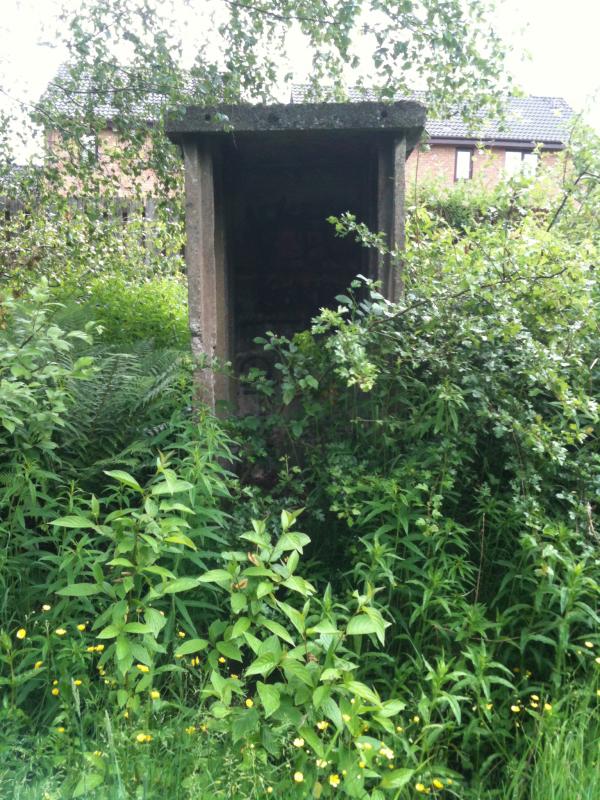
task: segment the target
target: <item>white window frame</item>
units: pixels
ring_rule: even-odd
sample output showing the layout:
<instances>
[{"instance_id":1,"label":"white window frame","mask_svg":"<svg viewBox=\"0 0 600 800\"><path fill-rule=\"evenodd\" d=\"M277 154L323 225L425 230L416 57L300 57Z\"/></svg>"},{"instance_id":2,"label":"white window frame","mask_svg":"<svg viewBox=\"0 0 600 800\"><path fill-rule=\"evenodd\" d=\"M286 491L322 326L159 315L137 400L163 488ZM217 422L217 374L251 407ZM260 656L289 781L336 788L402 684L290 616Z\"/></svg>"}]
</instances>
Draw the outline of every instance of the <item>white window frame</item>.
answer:
<instances>
[{"instance_id":1,"label":"white window frame","mask_svg":"<svg viewBox=\"0 0 600 800\"><path fill-rule=\"evenodd\" d=\"M527 177L534 177L537 171L539 159L538 153L530 150L513 150L505 149L504 166L504 172L510 178L519 175L523 175Z\"/></svg>"},{"instance_id":2,"label":"white window frame","mask_svg":"<svg viewBox=\"0 0 600 800\"><path fill-rule=\"evenodd\" d=\"M471 180L473 173L473 152L472 148L456 148L455 155L455 166L454 181L457 182L461 180ZM469 159L465 164L465 155ZM467 165L468 169L464 170Z\"/></svg>"}]
</instances>

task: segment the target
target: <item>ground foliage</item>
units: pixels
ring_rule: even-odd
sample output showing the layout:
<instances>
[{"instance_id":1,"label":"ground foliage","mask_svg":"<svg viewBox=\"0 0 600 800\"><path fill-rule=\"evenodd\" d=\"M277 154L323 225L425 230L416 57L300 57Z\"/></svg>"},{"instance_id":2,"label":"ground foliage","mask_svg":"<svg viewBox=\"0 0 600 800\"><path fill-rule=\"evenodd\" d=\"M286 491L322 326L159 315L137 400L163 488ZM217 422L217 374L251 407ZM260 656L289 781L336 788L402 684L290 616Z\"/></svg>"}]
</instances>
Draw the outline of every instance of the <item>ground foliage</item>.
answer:
<instances>
[{"instance_id":1,"label":"ground foliage","mask_svg":"<svg viewBox=\"0 0 600 800\"><path fill-rule=\"evenodd\" d=\"M70 68L35 111L61 138L43 169L16 170L2 149L2 189L21 204L2 228L0 334L0 738L2 795L13 798L221 798L298 797L411 798L421 794L466 800L595 797L597 781L599 633L598 492L598 144L592 136L573 140L572 159L552 192L518 179L492 193L471 190L411 192L406 253L392 253L404 275L404 295L392 305L363 277L291 341L266 333L263 343L273 369L244 376L261 413L219 420L193 403L185 318L179 160L163 139L163 111L180 100L229 100L269 98L280 66L261 45L299 24L315 49L316 84L352 61L350 42L365 3L230 3L221 25L226 64L203 49L191 74L179 70L177 42L152 3L89 3L70 21ZM457 97L466 117L487 98L501 68L496 40L481 35L483 3L371 3L379 45L375 66L383 96L394 93L406 59L430 79L431 99L440 107ZM100 105L110 105L124 145L108 154L120 173L110 171L90 146L107 121ZM332 220L332 233L384 251L382 239L349 215ZM158 177L151 215L147 213L147 168Z\"/></svg>"},{"instance_id":2,"label":"ground foliage","mask_svg":"<svg viewBox=\"0 0 600 800\"><path fill-rule=\"evenodd\" d=\"M308 796L387 797L534 798L550 783L554 797L593 796L596 770L599 639L597 384L598 325L595 228L568 222L595 215L593 195L585 201L558 193L541 208L530 183L515 181L483 199L464 187L447 199L428 196L410 211L402 300L391 305L363 278L292 341L266 335L264 348L273 358L272 373L246 376L263 405L259 415L221 421L189 404L189 367L153 350L159 378L145 377L149 346L127 353L94 349L95 324L77 325L44 284L3 303L0 351L2 582L3 783L14 797L219 797ZM332 234L357 237L364 246L384 246L354 218L332 219Z\"/></svg>"}]
</instances>

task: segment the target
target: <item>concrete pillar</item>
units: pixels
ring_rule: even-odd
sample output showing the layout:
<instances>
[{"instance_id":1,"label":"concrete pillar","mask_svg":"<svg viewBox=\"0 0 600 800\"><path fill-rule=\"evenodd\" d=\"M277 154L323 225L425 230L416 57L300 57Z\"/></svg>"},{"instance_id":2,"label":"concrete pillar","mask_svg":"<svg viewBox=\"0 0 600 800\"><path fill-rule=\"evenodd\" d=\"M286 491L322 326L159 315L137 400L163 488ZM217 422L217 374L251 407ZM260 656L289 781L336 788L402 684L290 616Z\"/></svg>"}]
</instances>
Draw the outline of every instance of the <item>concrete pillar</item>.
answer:
<instances>
[{"instance_id":1,"label":"concrete pillar","mask_svg":"<svg viewBox=\"0 0 600 800\"><path fill-rule=\"evenodd\" d=\"M402 251L404 247L405 238L404 215L405 181L406 139L402 137L381 142L378 151L377 186L377 230L386 234L387 244L390 250ZM393 301L399 300L403 293L402 265L398 257L394 258L389 255L379 256L377 262L377 278L381 283L383 295Z\"/></svg>"},{"instance_id":2,"label":"concrete pillar","mask_svg":"<svg viewBox=\"0 0 600 800\"><path fill-rule=\"evenodd\" d=\"M193 356L206 362L206 366L196 371L195 378L198 398L215 410L217 402L230 400L230 378L221 371L213 368L213 360L228 361L230 357L229 299L222 204L216 201L219 176L219 158L208 139L196 138L183 141L185 168L186 249L189 319Z\"/></svg>"}]
</instances>

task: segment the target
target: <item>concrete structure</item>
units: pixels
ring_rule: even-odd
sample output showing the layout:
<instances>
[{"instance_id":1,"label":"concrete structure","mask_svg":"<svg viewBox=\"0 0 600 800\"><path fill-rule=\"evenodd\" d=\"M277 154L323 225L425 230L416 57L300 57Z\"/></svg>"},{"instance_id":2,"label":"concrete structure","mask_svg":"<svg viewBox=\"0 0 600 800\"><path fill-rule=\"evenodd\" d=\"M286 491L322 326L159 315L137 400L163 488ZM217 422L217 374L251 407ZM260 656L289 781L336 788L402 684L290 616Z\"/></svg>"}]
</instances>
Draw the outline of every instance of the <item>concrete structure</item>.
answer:
<instances>
[{"instance_id":1,"label":"concrete structure","mask_svg":"<svg viewBox=\"0 0 600 800\"><path fill-rule=\"evenodd\" d=\"M396 103L304 104L258 106L225 106L211 109L190 107L182 117L172 119L166 129L171 139L182 146L185 164L186 218L190 325L194 355L232 362L240 372L248 368L257 354L252 339L268 330L287 336L305 327L320 307L330 304L359 272L380 280L386 297L396 298L401 290L400 267L347 239L336 239L326 217L350 211L373 229L385 233L390 248L403 248L405 160L421 137L426 114L425 106L411 100ZM219 400L236 401L229 378L207 367L201 376L204 398L213 408Z\"/></svg>"}]
</instances>

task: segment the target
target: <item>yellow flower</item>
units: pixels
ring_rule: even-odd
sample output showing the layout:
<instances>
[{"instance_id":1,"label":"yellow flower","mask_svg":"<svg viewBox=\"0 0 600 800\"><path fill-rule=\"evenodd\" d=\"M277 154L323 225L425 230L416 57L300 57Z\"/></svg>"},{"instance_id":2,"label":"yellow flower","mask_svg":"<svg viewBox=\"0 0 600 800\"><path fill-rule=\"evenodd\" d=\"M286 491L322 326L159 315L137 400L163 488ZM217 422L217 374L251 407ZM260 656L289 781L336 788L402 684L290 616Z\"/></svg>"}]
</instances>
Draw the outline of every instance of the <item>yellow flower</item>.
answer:
<instances>
[{"instance_id":1,"label":"yellow flower","mask_svg":"<svg viewBox=\"0 0 600 800\"><path fill-rule=\"evenodd\" d=\"M329 726L329 722L325 721L326 720L322 720L318 722L317 721L316 727L321 731L325 731Z\"/></svg>"},{"instance_id":2,"label":"yellow flower","mask_svg":"<svg viewBox=\"0 0 600 800\"><path fill-rule=\"evenodd\" d=\"M339 785L341 781L340 776L337 774L331 774L328 779L329 783L333 788L337 788Z\"/></svg>"},{"instance_id":3,"label":"yellow flower","mask_svg":"<svg viewBox=\"0 0 600 800\"><path fill-rule=\"evenodd\" d=\"M539 708L539 703L536 702L532 700L530 703L531 708L535 709Z\"/></svg>"},{"instance_id":4,"label":"yellow flower","mask_svg":"<svg viewBox=\"0 0 600 800\"><path fill-rule=\"evenodd\" d=\"M180 630L177 635L178 635L178 637L183 639L184 638L186 637L186 633L184 631Z\"/></svg>"},{"instance_id":5,"label":"yellow flower","mask_svg":"<svg viewBox=\"0 0 600 800\"><path fill-rule=\"evenodd\" d=\"M43 664L43 661L39 660L41 661L36 661L34 665L34 670L37 670L41 668Z\"/></svg>"},{"instance_id":6,"label":"yellow flower","mask_svg":"<svg viewBox=\"0 0 600 800\"><path fill-rule=\"evenodd\" d=\"M351 718L350 715L346 714L343 714L342 717L344 722L349 722Z\"/></svg>"},{"instance_id":7,"label":"yellow flower","mask_svg":"<svg viewBox=\"0 0 600 800\"><path fill-rule=\"evenodd\" d=\"M304 780L304 776L302 772L298 771L296 771L293 776L293 780L297 783L302 783Z\"/></svg>"},{"instance_id":8,"label":"yellow flower","mask_svg":"<svg viewBox=\"0 0 600 800\"><path fill-rule=\"evenodd\" d=\"M138 733L135 738L138 743L147 743L151 742L153 738L150 734Z\"/></svg>"},{"instance_id":9,"label":"yellow flower","mask_svg":"<svg viewBox=\"0 0 600 800\"><path fill-rule=\"evenodd\" d=\"M597 689L596 692L597 696L599 696L600 698L600 689Z\"/></svg>"},{"instance_id":10,"label":"yellow flower","mask_svg":"<svg viewBox=\"0 0 600 800\"><path fill-rule=\"evenodd\" d=\"M222 664L226 663L226 659L222 656L221 655L218 659L218 662Z\"/></svg>"},{"instance_id":11,"label":"yellow flower","mask_svg":"<svg viewBox=\"0 0 600 800\"><path fill-rule=\"evenodd\" d=\"M360 769L365 769L366 765L367 764L363 761L360 761L358 766L359 766Z\"/></svg>"},{"instance_id":12,"label":"yellow flower","mask_svg":"<svg viewBox=\"0 0 600 800\"><path fill-rule=\"evenodd\" d=\"M80 679L75 679L73 682L75 686L81 686L82 684L82 680Z\"/></svg>"},{"instance_id":13,"label":"yellow flower","mask_svg":"<svg viewBox=\"0 0 600 800\"><path fill-rule=\"evenodd\" d=\"M96 652L96 647L94 646L88 646L86 649L87 652L90 653Z\"/></svg>"},{"instance_id":14,"label":"yellow flower","mask_svg":"<svg viewBox=\"0 0 600 800\"><path fill-rule=\"evenodd\" d=\"M397 727L396 725L396 730L398 733L402 733L404 730L404 728L403 727L398 725Z\"/></svg>"},{"instance_id":15,"label":"yellow flower","mask_svg":"<svg viewBox=\"0 0 600 800\"><path fill-rule=\"evenodd\" d=\"M549 712L553 711L552 710L552 706L550 703L546 702L545 704L544 702L544 711Z\"/></svg>"},{"instance_id":16,"label":"yellow flower","mask_svg":"<svg viewBox=\"0 0 600 800\"><path fill-rule=\"evenodd\" d=\"M254 704L253 700L251 698L247 698L245 701L245 704L247 708L252 708Z\"/></svg>"},{"instance_id":17,"label":"yellow flower","mask_svg":"<svg viewBox=\"0 0 600 800\"><path fill-rule=\"evenodd\" d=\"M304 739L300 737L296 737L293 741L293 745L298 748L302 748L304 745Z\"/></svg>"},{"instance_id":18,"label":"yellow flower","mask_svg":"<svg viewBox=\"0 0 600 800\"><path fill-rule=\"evenodd\" d=\"M54 686L58 685L58 679L54 679L52 682L53 687Z\"/></svg>"},{"instance_id":19,"label":"yellow flower","mask_svg":"<svg viewBox=\"0 0 600 800\"><path fill-rule=\"evenodd\" d=\"M196 730L195 726L188 726L190 727L186 727L185 730L186 734L191 735L195 733L197 731Z\"/></svg>"},{"instance_id":20,"label":"yellow flower","mask_svg":"<svg viewBox=\"0 0 600 800\"><path fill-rule=\"evenodd\" d=\"M316 760L316 764L318 768L325 768L327 765L327 761L324 759L319 758L319 759Z\"/></svg>"},{"instance_id":21,"label":"yellow flower","mask_svg":"<svg viewBox=\"0 0 600 800\"><path fill-rule=\"evenodd\" d=\"M142 664L136 664L136 669L143 673L148 673L150 668L146 665Z\"/></svg>"},{"instance_id":22,"label":"yellow flower","mask_svg":"<svg viewBox=\"0 0 600 800\"><path fill-rule=\"evenodd\" d=\"M62 636L66 635L67 631L63 628L59 628L55 630L56 635L61 636Z\"/></svg>"},{"instance_id":23,"label":"yellow flower","mask_svg":"<svg viewBox=\"0 0 600 800\"><path fill-rule=\"evenodd\" d=\"M420 717L417 715L416 715L412 717L412 722L416 724L420 722Z\"/></svg>"},{"instance_id":24,"label":"yellow flower","mask_svg":"<svg viewBox=\"0 0 600 800\"><path fill-rule=\"evenodd\" d=\"M539 702L540 699L538 695L537 694L533 694L529 696L532 698L530 699L536 702Z\"/></svg>"},{"instance_id":25,"label":"yellow flower","mask_svg":"<svg viewBox=\"0 0 600 800\"><path fill-rule=\"evenodd\" d=\"M57 733L63 734L64 732L65 734L65 728L61 726L60 726L56 728Z\"/></svg>"},{"instance_id":26,"label":"yellow flower","mask_svg":"<svg viewBox=\"0 0 600 800\"><path fill-rule=\"evenodd\" d=\"M105 648L105 645L103 644L98 644L96 647L96 652L103 652Z\"/></svg>"},{"instance_id":27,"label":"yellow flower","mask_svg":"<svg viewBox=\"0 0 600 800\"><path fill-rule=\"evenodd\" d=\"M365 742L363 745L363 749L367 750L371 750L373 746L372 745L370 742Z\"/></svg>"},{"instance_id":28,"label":"yellow flower","mask_svg":"<svg viewBox=\"0 0 600 800\"><path fill-rule=\"evenodd\" d=\"M424 793L426 792L426 788L424 784L419 782L415 786L416 791L420 793Z\"/></svg>"},{"instance_id":29,"label":"yellow flower","mask_svg":"<svg viewBox=\"0 0 600 800\"><path fill-rule=\"evenodd\" d=\"M103 752L99 750L97 750L93 752L93 755L97 757L101 757L103 756Z\"/></svg>"},{"instance_id":30,"label":"yellow flower","mask_svg":"<svg viewBox=\"0 0 600 800\"><path fill-rule=\"evenodd\" d=\"M585 641L584 644L586 648L591 649L594 647L593 643L589 641Z\"/></svg>"},{"instance_id":31,"label":"yellow flower","mask_svg":"<svg viewBox=\"0 0 600 800\"><path fill-rule=\"evenodd\" d=\"M489 712L490 709L491 711L493 707L493 703L488 703L486 704L486 708Z\"/></svg>"},{"instance_id":32,"label":"yellow flower","mask_svg":"<svg viewBox=\"0 0 600 800\"><path fill-rule=\"evenodd\" d=\"M48 604L43 604L42 607L42 611L47 612L51 610L51 606Z\"/></svg>"},{"instance_id":33,"label":"yellow flower","mask_svg":"<svg viewBox=\"0 0 600 800\"><path fill-rule=\"evenodd\" d=\"M21 628L17 631L16 635L16 639L23 640L26 636L27 634L26 629L22 628Z\"/></svg>"},{"instance_id":34,"label":"yellow flower","mask_svg":"<svg viewBox=\"0 0 600 800\"><path fill-rule=\"evenodd\" d=\"M86 624L81 623L76 626L78 631L82 632L86 630Z\"/></svg>"},{"instance_id":35,"label":"yellow flower","mask_svg":"<svg viewBox=\"0 0 600 800\"><path fill-rule=\"evenodd\" d=\"M273 792L273 788L269 786L270 787L267 787L266 791L269 795L270 794Z\"/></svg>"},{"instance_id":36,"label":"yellow flower","mask_svg":"<svg viewBox=\"0 0 600 800\"><path fill-rule=\"evenodd\" d=\"M123 717L127 719L128 717L129 719L129 712L126 708L123 713Z\"/></svg>"},{"instance_id":37,"label":"yellow flower","mask_svg":"<svg viewBox=\"0 0 600 800\"><path fill-rule=\"evenodd\" d=\"M432 785L437 789L441 789L440 790L444 788L444 784L440 779L436 778L432 781Z\"/></svg>"},{"instance_id":38,"label":"yellow flower","mask_svg":"<svg viewBox=\"0 0 600 800\"><path fill-rule=\"evenodd\" d=\"M394 757L394 752L389 748L384 746L379 750L379 754L387 758L388 760L392 760Z\"/></svg>"},{"instance_id":39,"label":"yellow flower","mask_svg":"<svg viewBox=\"0 0 600 800\"><path fill-rule=\"evenodd\" d=\"M150 696L152 700L158 700L160 697L160 692L157 690L154 689L150 691Z\"/></svg>"},{"instance_id":40,"label":"yellow flower","mask_svg":"<svg viewBox=\"0 0 600 800\"><path fill-rule=\"evenodd\" d=\"M53 687L55 688L52 688L51 692L53 696L58 696L59 694L59 690L57 687Z\"/></svg>"},{"instance_id":41,"label":"yellow flower","mask_svg":"<svg viewBox=\"0 0 600 800\"><path fill-rule=\"evenodd\" d=\"M521 711L521 707L519 705L513 704L512 706L511 704L510 710L514 713L518 713Z\"/></svg>"},{"instance_id":42,"label":"yellow flower","mask_svg":"<svg viewBox=\"0 0 600 800\"><path fill-rule=\"evenodd\" d=\"M239 675L234 673L231 673L230 676L230 678L234 680L238 680L239 679Z\"/></svg>"},{"instance_id":43,"label":"yellow flower","mask_svg":"<svg viewBox=\"0 0 600 800\"><path fill-rule=\"evenodd\" d=\"M600 664L600 656L599 656L595 658L595 662L599 664Z\"/></svg>"}]
</instances>

